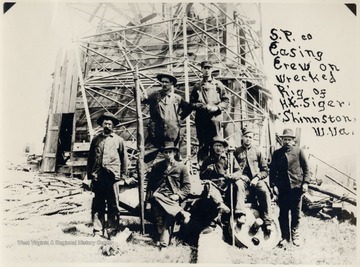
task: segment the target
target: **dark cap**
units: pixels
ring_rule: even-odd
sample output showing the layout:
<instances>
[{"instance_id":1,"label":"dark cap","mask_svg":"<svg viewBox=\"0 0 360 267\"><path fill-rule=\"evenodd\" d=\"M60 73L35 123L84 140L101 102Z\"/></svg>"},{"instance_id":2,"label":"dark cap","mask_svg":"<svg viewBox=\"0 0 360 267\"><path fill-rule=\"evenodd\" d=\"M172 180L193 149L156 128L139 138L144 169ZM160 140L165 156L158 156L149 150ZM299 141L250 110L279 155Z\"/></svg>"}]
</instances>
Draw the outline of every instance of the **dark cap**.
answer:
<instances>
[{"instance_id":1,"label":"dark cap","mask_svg":"<svg viewBox=\"0 0 360 267\"><path fill-rule=\"evenodd\" d=\"M249 133L254 133L253 129L252 129L249 127L244 127L242 130L242 134L243 136Z\"/></svg>"},{"instance_id":2,"label":"dark cap","mask_svg":"<svg viewBox=\"0 0 360 267\"><path fill-rule=\"evenodd\" d=\"M208 67L213 67L213 65L211 61L206 60L202 62L201 63L201 67L203 68L207 66Z\"/></svg>"}]
</instances>

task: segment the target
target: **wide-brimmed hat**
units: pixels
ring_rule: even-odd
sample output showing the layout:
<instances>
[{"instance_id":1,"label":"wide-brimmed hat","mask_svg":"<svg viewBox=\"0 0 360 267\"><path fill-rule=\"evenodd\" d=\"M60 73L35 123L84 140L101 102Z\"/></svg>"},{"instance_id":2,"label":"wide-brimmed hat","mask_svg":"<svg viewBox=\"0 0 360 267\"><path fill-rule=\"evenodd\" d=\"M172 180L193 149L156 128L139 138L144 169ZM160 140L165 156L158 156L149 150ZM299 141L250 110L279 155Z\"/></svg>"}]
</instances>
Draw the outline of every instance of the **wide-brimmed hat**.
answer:
<instances>
[{"instance_id":1,"label":"wide-brimmed hat","mask_svg":"<svg viewBox=\"0 0 360 267\"><path fill-rule=\"evenodd\" d=\"M164 144L164 146L160 148L160 151L168 150L171 149L177 152L178 151L180 150L175 146L173 141L165 141Z\"/></svg>"},{"instance_id":2,"label":"wide-brimmed hat","mask_svg":"<svg viewBox=\"0 0 360 267\"><path fill-rule=\"evenodd\" d=\"M249 133L254 133L254 130L252 128L248 127L244 127L242 130L242 134L243 136Z\"/></svg>"},{"instance_id":3,"label":"wide-brimmed hat","mask_svg":"<svg viewBox=\"0 0 360 267\"><path fill-rule=\"evenodd\" d=\"M213 65L211 61L207 60L201 62L201 67L204 68L205 66L209 67L213 67Z\"/></svg>"},{"instance_id":4,"label":"wide-brimmed hat","mask_svg":"<svg viewBox=\"0 0 360 267\"><path fill-rule=\"evenodd\" d=\"M107 119L112 121L115 127L120 122L113 114L109 112L106 112L102 114L97 120L97 124L101 126L104 120Z\"/></svg>"},{"instance_id":5,"label":"wide-brimmed hat","mask_svg":"<svg viewBox=\"0 0 360 267\"><path fill-rule=\"evenodd\" d=\"M228 147L228 142L223 138L219 136L217 136L213 138L212 144L219 143L221 143L225 148Z\"/></svg>"},{"instance_id":6,"label":"wide-brimmed hat","mask_svg":"<svg viewBox=\"0 0 360 267\"><path fill-rule=\"evenodd\" d=\"M156 77L161 83L161 79L164 77L168 78L173 84L174 85L176 85L177 81L176 77L171 73L169 72L162 72L164 73L159 73Z\"/></svg>"},{"instance_id":7,"label":"wide-brimmed hat","mask_svg":"<svg viewBox=\"0 0 360 267\"><path fill-rule=\"evenodd\" d=\"M294 134L292 129L284 129L283 132L283 134L279 136L282 137L287 137L296 138L296 136Z\"/></svg>"}]
</instances>

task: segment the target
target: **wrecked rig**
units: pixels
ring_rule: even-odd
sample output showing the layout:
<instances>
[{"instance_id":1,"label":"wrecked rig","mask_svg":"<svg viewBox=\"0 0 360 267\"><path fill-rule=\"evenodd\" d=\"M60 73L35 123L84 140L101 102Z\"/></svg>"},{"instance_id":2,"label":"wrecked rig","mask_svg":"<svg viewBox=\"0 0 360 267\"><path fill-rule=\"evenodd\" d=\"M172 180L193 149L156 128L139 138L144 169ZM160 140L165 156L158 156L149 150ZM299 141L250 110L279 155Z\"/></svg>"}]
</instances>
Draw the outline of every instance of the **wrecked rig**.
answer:
<instances>
[{"instance_id":1,"label":"wrecked rig","mask_svg":"<svg viewBox=\"0 0 360 267\"><path fill-rule=\"evenodd\" d=\"M201 79L200 62L207 60L212 61L214 66L213 76L224 84L230 96L230 107L223 115L222 129L224 138L233 146L241 143L241 129L245 126L251 126L255 131L254 142L262 151L267 158L271 158L271 153L279 143L274 128L275 116L272 112L272 95L266 87L266 76L263 69L261 18L261 6L257 4L219 3L120 3L95 3L93 4L70 4L69 8L72 16L80 19L88 27L75 37L74 47L70 49L61 49L57 56L48 116L41 171L45 173L61 173L84 178L86 173L87 155L91 139L99 129L95 120L105 111L109 111L120 119L120 124L115 127L115 132L124 139L131 162L130 170L138 173L138 166L143 156L143 142L147 135L147 127L150 123L148 107L137 102L137 95L142 91L150 91L159 89L160 85L156 78L157 73L170 71L179 79L174 91L188 101L192 86ZM180 151L192 177L197 175L196 155L198 148L193 113L182 122ZM146 185L143 174L148 169L142 168L139 174L139 189L135 188L133 192L137 198L136 203L140 203L142 230L144 222L143 192ZM127 208L132 212L131 206L128 202ZM298 138L301 132L297 131Z\"/></svg>"}]
</instances>

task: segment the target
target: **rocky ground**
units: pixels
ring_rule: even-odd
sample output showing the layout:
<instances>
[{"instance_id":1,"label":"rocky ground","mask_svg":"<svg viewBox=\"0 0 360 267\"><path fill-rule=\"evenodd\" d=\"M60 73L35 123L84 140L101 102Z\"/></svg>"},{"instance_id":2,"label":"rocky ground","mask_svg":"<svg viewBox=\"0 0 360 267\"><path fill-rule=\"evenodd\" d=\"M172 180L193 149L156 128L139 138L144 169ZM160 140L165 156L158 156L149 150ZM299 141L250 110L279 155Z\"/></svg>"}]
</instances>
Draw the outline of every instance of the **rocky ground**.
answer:
<instances>
[{"instance_id":1,"label":"rocky ground","mask_svg":"<svg viewBox=\"0 0 360 267\"><path fill-rule=\"evenodd\" d=\"M86 191L66 197L58 199L61 203L61 207L52 212L44 209L45 205L39 206L40 214L28 206L24 206L30 215L17 216L12 210L17 206L17 212L19 213L19 201L23 196L30 200L28 192L22 196L18 194L14 199L13 194L9 195L11 184L19 183L31 178L35 174L9 170L6 174L4 190L2 240L2 261L6 263L2 266L11 266L25 262L35 264L43 262L54 263L80 262L95 263L120 262L125 263L196 263L196 248L188 246L177 240L170 246L160 251L149 238L141 236L139 230L139 219L134 217L124 217L121 221L123 232L111 241L100 237L93 237L90 221L90 211L91 193ZM252 250L236 247L226 244L226 249L232 263L241 264L300 264L353 265L357 264L356 226L346 221L341 223L335 218L325 221L315 217L302 216L300 232L302 233L303 243L302 247L295 247L290 244L282 248L275 248L270 251ZM213 242L211 246L216 250L217 242ZM63 203L73 205L71 209Z\"/></svg>"}]
</instances>

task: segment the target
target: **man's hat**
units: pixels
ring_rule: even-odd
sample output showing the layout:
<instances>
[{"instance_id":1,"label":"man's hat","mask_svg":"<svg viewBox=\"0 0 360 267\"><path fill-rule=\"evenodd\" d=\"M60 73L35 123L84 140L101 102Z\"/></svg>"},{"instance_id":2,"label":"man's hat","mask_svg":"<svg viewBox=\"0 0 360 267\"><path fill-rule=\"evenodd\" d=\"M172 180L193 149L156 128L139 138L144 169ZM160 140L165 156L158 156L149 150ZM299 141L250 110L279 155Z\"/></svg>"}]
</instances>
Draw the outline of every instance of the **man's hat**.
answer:
<instances>
[{"instance_id":1,"label":"man's hat","mask_svg":"<svg viewBox=\"0 0 360 267\"><path fill-rule=\"evenodd\" d=\"M156 77L161 83L161 79L164 77L168 78L173 84L174 85L176 85L177 81L176 77L171 73L167 72L162 72L164 73L159 73Z\"/></svg>"},{"instance_id":2,"label":"man's hat","mask_svg":"<svg viewBox=\"0 0 360 267\"><path fill-rule=\"evenodd\" d=\"M294 134L292 129L285 129L284 128L283 133L280 137L287 137L296 138L296 136Z\"/></svg>"},{"instance_id":3,"label":"man's hat","mask_svg":"<svg viewBox=\"0 0 360 267\"><path fill-rule=\"evenodd\" d=\"M102 114L97 120L97 124L101 126L104 120L107 119L112 121L115 127L120 122L113 114L109 112L106 112Z\"/></svg>"},{"instance_id":4,"label":"man's hat","mask_svg":"<svg viewBox=\"0 0 360 267\"><path fill-rule=\"evenodd\" d=\"M254 133L253 129L252 129L249 127L244 127L242 130L242 134L243 136L249 133Z\"/></svg>"},{"instance_id":5,"label":"man's hat","mask_svg":"<svg viewBox=\"0 0 360 267\"><path fill-rule=\"evenodd\" d=\"M217 136L213 138L212 144L219 143L220 143L226 148L228 146L228 142L226 140L219 136Z\"/></svg>"},{"instance_id":6,"label":"man's hat","mask_svg":"<svg viewBox=\"0 0 360 267\"><path fill-rule=\"evenodd\" d=\"M201 67L204 68L205 66L212 67L213 67L213 65L211 61L206 60L201 62Z\"/></svg>"},{"instance_id":7,"label":"man's hat","mask_svg":"<svg viewBox=\"0 0 360 267\"><path fill-rule=\"evenodd\" d=\"M175 146L173 141L165 141L164 144L163 148L162 146L160 150L162 151L171 149L177 152L178 151L180 150Z\"/></svg>"}]
</instances>

